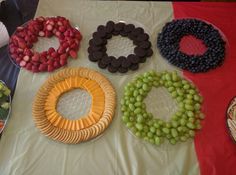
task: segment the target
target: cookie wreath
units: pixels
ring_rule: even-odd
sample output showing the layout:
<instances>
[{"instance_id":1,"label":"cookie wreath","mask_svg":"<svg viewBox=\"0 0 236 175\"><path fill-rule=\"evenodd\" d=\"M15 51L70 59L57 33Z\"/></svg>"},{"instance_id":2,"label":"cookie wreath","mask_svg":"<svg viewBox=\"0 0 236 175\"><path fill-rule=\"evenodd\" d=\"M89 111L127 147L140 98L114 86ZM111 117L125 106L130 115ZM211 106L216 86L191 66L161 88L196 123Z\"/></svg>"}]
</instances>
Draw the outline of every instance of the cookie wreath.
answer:
<instances>
[{"instance_id":1,"label":"cookie wreath","mask_svg":"<svg viewBox=\"0 0 236 175\"><path fill-rule=\"evenodd\" d=\"M31 20L24 25L17 28L15 33L11 37L9 45L9 50L11 57L15 63L21 67L25 68L30 71L35 72L43 72L47 71L50 72L63 66L67 64L67 60L69 56L76 59L82 37L80 32L76 28L72 27L68 19L58 16L56 17L39 17L35 19ZM57 37L59 41L59 46L57 50L51 47L47 50L40 53L33 50L33 44L37 42L39 37L45 37L50 38L53 36Z\"/></svg>"},{"instance_id":2,"label":"cookie wreath","mask_svg":"<svg viewBox=\"0 0 236 175\"><path fill-rule=\"evenodd\" d=\"M109 125L112 120L114 113L116 100L116 96L115 91L111 84L104 76L97 72L86 68L67 68L51 76L43 85L39 90L36 96L35 100L33 104L33 117L36 125L44 135L55 140L60 141L64 143L75 144L80 142L89 140L101 134ZM88 114L79 119L73 120L67 119L62 116L57 112L56 108L59 97L64 93L76 88L80 88L86 90L92 97L92 103L91 108Z\"/></svg>"},{"instance_id":3,"label":"cookie wreath","mask_svg":"<svg viewBox=\"0 0 236 175\"><path fill-rule=\"evenodd\" d=\"M187 70L194 73L202 72L206 72L210 70L210 69L214 69L222 65L224 60L225 54L225 42L222 37L219 31L212 25L200 20L194 19L178 19L167 23L159 34L157 40L157 46L159 49L162 56L166 59L172 64L182 69ZM183 37L191 35L203 41L207 49L205 53L201 55L189 55L184 53L180 51L180 47L179 43Z\"/></svg>"},{"instance_id":4,"label":"cookie wreath","mask_svg":"<svg viewBox=\"0 0 236 175\"><path fill-rule=\"evenodd\" d=\"M154 71L150 71L136 77L135 80L129 83L125 86L125 90L123 99L121 101L121 109L123 114L122 119L126 126L130 129L132 133L141 138L153 144L160 145L166 137L172 145L179 141L186 141L190 137L194 137L196 129L201 129L200 119L204 119L204 115L201 112L201 108L202 98L199 94L198 91L194 85L188 81L178 76L176 72L167 72L157 73ZM162 87L166 88L173 98L177 101L178 107L178 111L172 116L170 121L165 121L161 119L153 117L152 113L149 113L146 109L146 105L143 101L150 91L152 87Z\"/></svg>"},{"instance_id":5,"label":"cookie wreath","mask_svg":"<svg viewBox=\"0 0 236 175\"><path fill-rule=\"evenodd\" d=\"M89 56L89 60L93 62L98 62L99 68L103 69L107 69L109 72L114 73L118 72L122 73L126 73L130 70L134 71L138 69L140 63L144 63L148 57L152 57L153 53L151 46L151 42L149 40L149 34L145 33L144 29L140 27L136 27L132 24L128 24L121 22L115 23L112 21L108 21L105 26L100 24L97 28L97 31L93 33L93 37L89 42L89 46L88 50ZM106 51L108 51L106 47L108 40L112 38L112 36L116 36L119 35L123 37L127 37L132 41L135 46L134 50L134 54L130 53L127 57L121 56L117 58L113 56L107 55Z\"/></svg>"}]
</instances>

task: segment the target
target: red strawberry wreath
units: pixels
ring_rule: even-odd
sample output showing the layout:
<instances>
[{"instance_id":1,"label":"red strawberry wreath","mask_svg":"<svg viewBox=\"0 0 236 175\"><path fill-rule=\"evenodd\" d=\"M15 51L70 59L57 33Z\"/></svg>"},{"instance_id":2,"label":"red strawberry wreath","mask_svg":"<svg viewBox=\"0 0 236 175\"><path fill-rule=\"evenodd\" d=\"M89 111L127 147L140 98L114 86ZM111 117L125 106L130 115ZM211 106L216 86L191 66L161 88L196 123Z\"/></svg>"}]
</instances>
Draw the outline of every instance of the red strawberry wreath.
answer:
<instances>
[{"instance_id":1,"label":"red strawberry wreath","mask_svg":"<svg viewBox=\"0 0 236 175\"><path fill-rule=\"evenodd\" d=\"M77 58L77 53L79 49L80 42L82 37L80 32L76 29L72 27L68 19L59 16L57 17L39 17L35 19L30 21L25 25L17 28L16 32L12 36L10 40L9 47L9 51L12 58L15 63L21 67L23 67L30 71L35 72L43 72L47 71L51 72L58 68L67 64L67 60L70 55L73 59ZM32 50L33 44L37 42L39 37L45 37L49 38L55 35L58 39L60 44L58 49L50 48L46 51L40 53Z\"/></svg>"}]
</instances>

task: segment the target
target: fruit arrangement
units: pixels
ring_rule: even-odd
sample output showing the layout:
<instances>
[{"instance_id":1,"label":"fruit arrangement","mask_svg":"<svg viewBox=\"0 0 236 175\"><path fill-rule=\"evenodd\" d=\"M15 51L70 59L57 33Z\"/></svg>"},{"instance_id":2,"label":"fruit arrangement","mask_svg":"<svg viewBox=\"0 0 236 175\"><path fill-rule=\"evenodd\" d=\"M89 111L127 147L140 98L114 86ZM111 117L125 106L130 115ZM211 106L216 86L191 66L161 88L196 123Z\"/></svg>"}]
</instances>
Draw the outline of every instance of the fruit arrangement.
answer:
<instances>
[{"instance_id":1,"label":"fruit arrangement","mask_svg":"<svg viewBox=\"0 0 236 175\"><path fill-rule=\"evenodd\" d=\"M6 119L7 119L9 113L10 107L10 94L11 92L1 80L0 83L0 133L1 133L4 127Z\"/></svg>"},{"instance_id":2,"label":"fruit arrangement","mask_svg":"<svg viewBox=\"0 0 236 175\"><path fill-rule=\"evenodd\" d=\"M224 60L225 54L225 42L222 37L219 31L210 24L200 20L194 19L177 19L179 20L174 20L166 24L163 28L161 32L158 36L157 42L157 46L159 49L162 56L168 60L168 62L182 69L187 70L194 73L202 72L206 72L210 70L210 69L214 69L222 65ZM188 35L192 35L198 39L202 40L207 49L205 53L201 55L190 55L183 53L180 49L179 43L183 37Z\"/></svg>"},{"instance_id":3,"label":"fruit arrangement","mask_svg":"<svg viewBox=\"0 0 236 175\"><path fill-rule=\"evenodd\" d=\"M102 133L109 125L112 121L114 115L116 102L116 96L115 91L111 84L104 76L97 72L86 68L67 68L51 76L44 84L39 90L35 99L33 106L33 115L35 123L42 133L48 137L61 142L70 144L74 144L89 140L96 137ZM92 104L89 113L82 117L78 119L72 120L66 118L56 111L57 107L57 103L60 96L65 93L76 88L84 89L89 92L92 97Z\"/></svg>"},{"instance_id":4,"label":"fruit arrangement","mask_svg":"<svg viewBox=\"0 0 236 175\"><path fill-rule=\"evenodd\" d=\"M171 144L175 144L179 141L185 141L189 138L194 137L196 129L200 129L201 125L200 120L204 118L204 116L201 112L201 108L202 98L199 94L197 89L193 84L182 78L175 72L167 72L157 73L154 71L150 71L136 77L136 79L125 86L125 90L123 99L121 101L123 116L122 119L126 126L138 137L142 138L147 141L151 143L156 145L160 145L164 140L164 138L168 139ZM144 102L144 98L149 94L147 93L151 91L152 87L162 87L166 88L171 95L177 102L178 106L178 110L172 117L170 121L165 121L161 119L153 117L153 114L146 111L146 105Z\"/></svg>"},{"instance_id":5,"label":"fruit arrangement","mask_svg":"<svg viewBox=\"0 0 236 175\"><path fill-rule=\"evenodd\" d=\"M12 58L15 63L21 67L23 67L30 71L35 72L43 72L47 71L50 72L67 64L67 60L69 56L76 59L82 37L80 32L76 29L72 27L68 19L59 16L57 17L39 17L35 19L30 21L23 26L17 27L16 32L12 36L10 40L9 47L9 51ZM51 47L46 51L40 53L33 50L33 44L37 42L39 37L47 37L49 38L55 35L58 39L60 45L57 50Z\"/></svg>"}]
</instances>

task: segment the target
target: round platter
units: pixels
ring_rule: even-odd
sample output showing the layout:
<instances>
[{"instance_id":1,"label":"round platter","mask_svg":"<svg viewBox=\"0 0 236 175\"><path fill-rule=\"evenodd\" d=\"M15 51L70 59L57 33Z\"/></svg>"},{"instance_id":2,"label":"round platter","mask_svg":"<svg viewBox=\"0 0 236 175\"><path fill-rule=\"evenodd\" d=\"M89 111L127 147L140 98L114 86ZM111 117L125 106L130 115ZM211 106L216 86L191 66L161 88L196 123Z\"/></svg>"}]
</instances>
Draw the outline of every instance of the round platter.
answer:
<instances>
[{"instance_id":1,"label":"round platter","mask_svg":"<svg viewBox=\"0 0 236 175\"><path fill-rule=\"evenodd\" d=\"M36 96L33 106L33 115L36 126L38 127L43 134L54 140L60 141L64 143L74 144L89 140L96 137L102 133L109 125L112 121L115 109L116 103L116 96L115 91L111 84L104 76L97 72L87 68L68 68L64 69L53 75L47 80L39 90ZM78 119L68 119L62 116L57 110L57 105L59 97L63 94L71 90L79 88L85 90L89 93L92 99L91 107L87 115L85 115Z\"/></svg>"}]
</instances>

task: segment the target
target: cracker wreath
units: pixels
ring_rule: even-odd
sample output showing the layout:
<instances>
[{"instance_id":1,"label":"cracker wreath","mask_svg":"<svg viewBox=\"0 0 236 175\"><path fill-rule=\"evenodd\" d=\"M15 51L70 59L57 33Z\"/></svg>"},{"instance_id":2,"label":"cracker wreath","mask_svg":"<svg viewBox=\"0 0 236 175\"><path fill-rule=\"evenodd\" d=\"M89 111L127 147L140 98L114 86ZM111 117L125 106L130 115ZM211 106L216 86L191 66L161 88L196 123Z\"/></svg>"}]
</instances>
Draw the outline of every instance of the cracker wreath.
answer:
<instances>
[{"instance_id":1,"label":"cracker wreath","mask_svg":"<svg viewBox=\"0 0 236 175\"><path fill-rule=\"evenodd\" d=\"M93 70L86 68L67 68L51 76L42 86L39 90L35 98L33 105L33 117L37 128L45 135L50 138L61 142L70 144L74 144L89 140L99 135L108 127L111 122L113 118L116 104L116 94L114 89L109 81L101 74ZM92 97L92 102L90 110L88 114L78 119L73 120L65 118L61 114L57 112L57 103L60 96L65 93L71 90L76 88L80 88L86 90Z\"/></svg>"}]
</instances>

